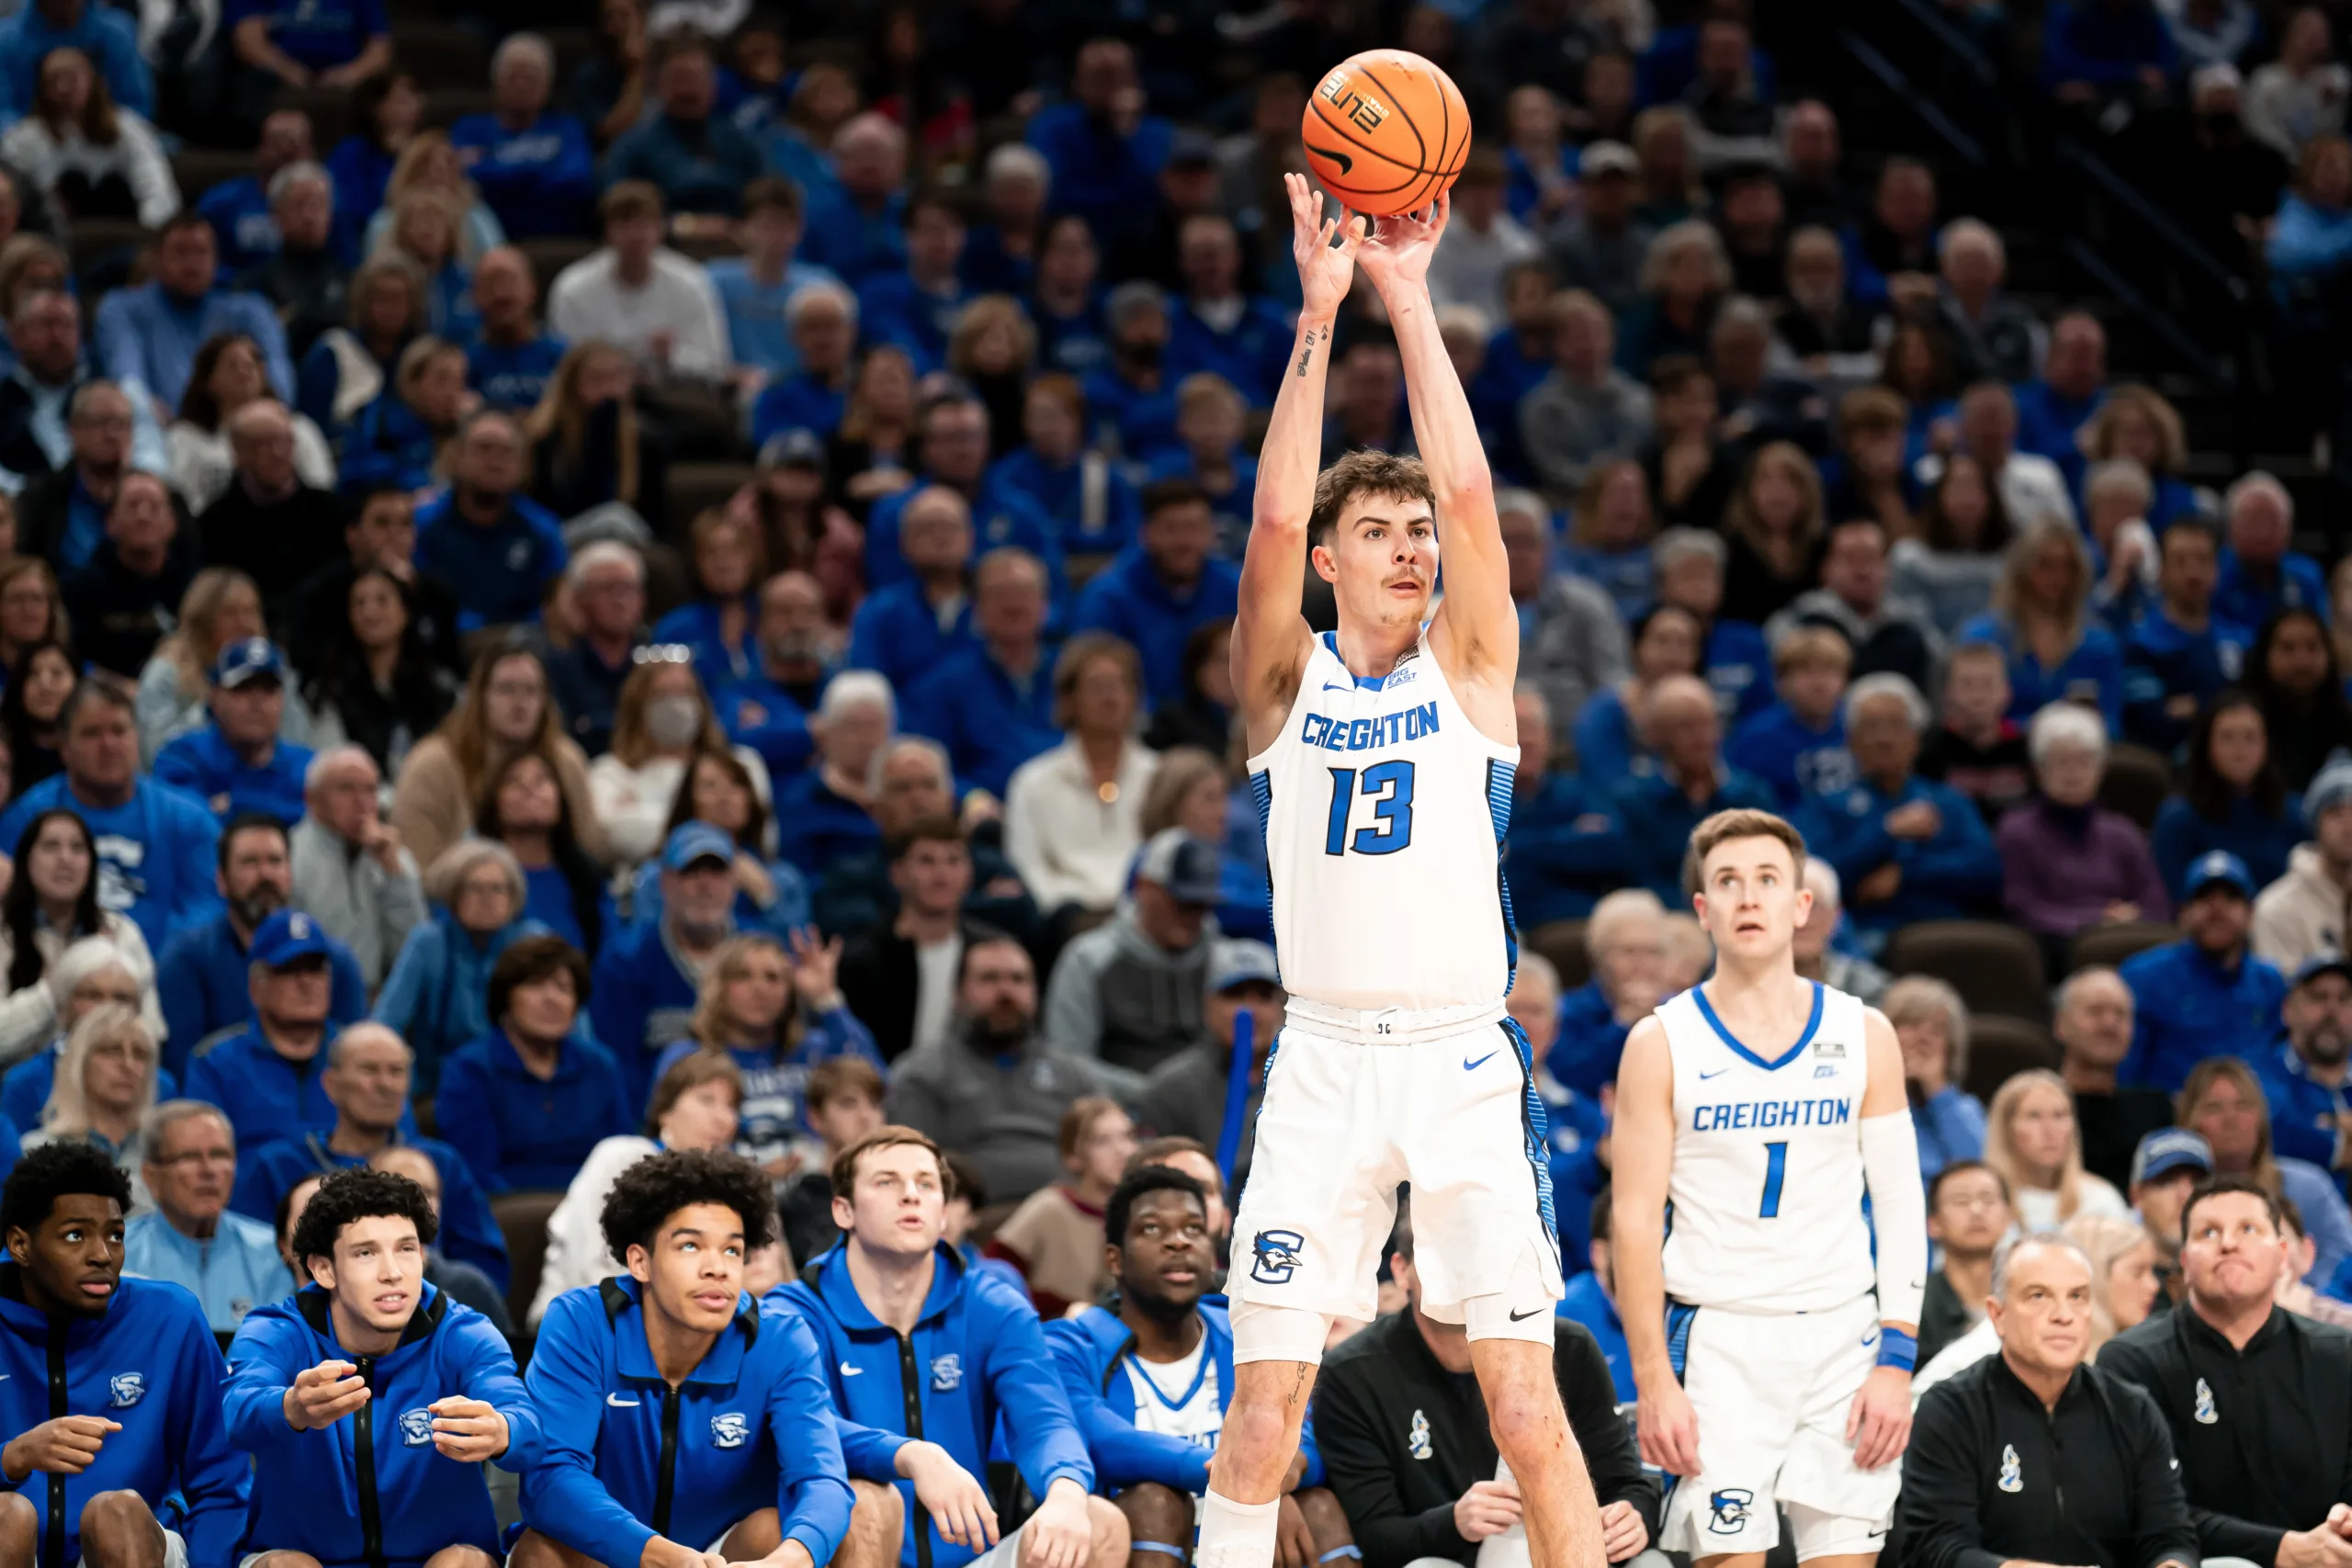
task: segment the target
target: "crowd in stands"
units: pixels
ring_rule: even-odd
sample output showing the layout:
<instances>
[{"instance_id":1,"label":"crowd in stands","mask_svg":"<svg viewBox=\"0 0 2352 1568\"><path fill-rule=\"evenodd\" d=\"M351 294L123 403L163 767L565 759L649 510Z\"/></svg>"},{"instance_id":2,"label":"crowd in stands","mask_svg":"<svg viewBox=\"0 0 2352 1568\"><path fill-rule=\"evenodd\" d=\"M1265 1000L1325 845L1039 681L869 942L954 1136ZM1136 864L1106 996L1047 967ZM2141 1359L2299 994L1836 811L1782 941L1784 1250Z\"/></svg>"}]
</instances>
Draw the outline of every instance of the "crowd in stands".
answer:
<instances>
[{"instance_id":1,"label":"crowd in stands","mask_svg":"<svg viewBox=\"0 0 2352 1568\"><path fill-rule=\"evenodd\" d=\"M1614 1410L1634 1396L1610 1267L1610 1104L1626 1031L1713 963L1682 884L1690 829L1735 806L1785 813L1810 845L1803 971L1883 1008L1901 1038L1936 1250L1899 1545L1926 1562L2351 1563L2352 1325L2352 567L2304 552L2290 486L2260 468L2193 483L2183 414L2154 383L2110 370L2108 302L2010 291L2007 240L1905 150L1864 146L1747 0L1549 0L1091 14L1047 0L968 0L857 19L717 0L604 0L593 27L537 1L428 16L377 0L234 0L225 7L28 0L0 22L0 1561L125 1564L168 1527L196 1568L423 1560L460 1546L521 1564L748 1558L954 1568L1021 1515L1069 1565L1184 1552L1233 1371L1219 1281L1283 998L1261 819L1227 662L1260 431L1287 363L1296 288L1279 194L1309 91L1353 47L1402 40L1454 73L1478 123L1429 282L1492 463L1523 653L1505 878L1524 942L1510 1006L1530 1042L1567 1280L1556 1367L1617 1563L1650 1550L1661 1503ZM2352 245L2352 73L2334 60L2336 12L2236 0L2052 0L2037 42L2047 95L2129 153L2192 110L2180 221L2263 260L2280 310L2323 330ZM1283 1563L1468 1562L1518 1521L1458 1330L1420 1314L1408 1220L1384 1267L1384 1319L1340 1325L1283 1523ZM1413 450L1397 353L1369 288L1340 320L1323 448ZM2006 1008L1922 938L1998 928L2035 994ZM308 1501L354 1484L333 1432L373 1422L375 1463L346 1541ZM2002 6L1942 0L1950 27L2004 56L2031 43ZM2047 1523L2054 1479L2112 1451L2070 1537ZM656 1482L667 1381L707 1446ZM171 1435L88 1426L148 1401ZM62 1418L44 1344L72 1320ZM1021 1485L989 1478L998 1417ZM901 1399L897 1343L930 1370Z\"/></svg>"}]
</instances>

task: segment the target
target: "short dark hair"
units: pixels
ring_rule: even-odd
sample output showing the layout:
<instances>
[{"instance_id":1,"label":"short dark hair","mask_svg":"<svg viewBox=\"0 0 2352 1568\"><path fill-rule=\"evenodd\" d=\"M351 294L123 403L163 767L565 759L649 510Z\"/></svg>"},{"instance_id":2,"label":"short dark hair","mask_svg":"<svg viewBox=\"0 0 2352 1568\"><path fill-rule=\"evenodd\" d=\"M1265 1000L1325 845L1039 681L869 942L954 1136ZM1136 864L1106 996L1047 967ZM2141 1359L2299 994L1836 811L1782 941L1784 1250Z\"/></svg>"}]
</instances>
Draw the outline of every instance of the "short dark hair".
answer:
<instances>
[{"instance_id":1,"label":"short dark hair","mask_svg":"<svg viewBox=\"0 0 2352 1568\"><path fill-rule=\"evenodd\" d=\"M890 840L888 847L890 861L894 864L904 859L918 846L924 843L950 843L968 847L967 836L956 818L944 813L934 813L917 818Z\"/></svg>"},{"instance_id":2,"label":"short dark hair","mask_svg":"<svg viewBox=\"0 0 2352 1568\"><path fill-rule=\"evenodd\" d=\"M1426 468L1416 458L1367 449L1346 453L1317 478L1308 524L1309 546L1327 542L1344 508L1361 495L1386 495L1434 504L1434 494Z\"/></svg>"},{"instance_id":3,"label":"short dark hair","mask_svg":"<svg viewBox=\"0 0 2352 1568\"><path fill-rule=\"evenodd\" d=\"M413 1223L420 1244L430 1246L439 1230L430 1200L420 1185L405 1177L364 1167L334 1171L325 1177L295 1226L288 1246L297 1262L305 1266L314 1256L333 1259L334 1244L348 1224L371 1217L404 1218Z\"/></svg>"},{"instance_id":4,"label":"short dark hair","mask_svg":"<svg viewBox=\"0 0 2352 1568\"><path fill-rule=\"evenodd\" d=\"M157 229L157 243L174 233L188 229L202 227L209 234L211 227L210 220L192 207L183 207L165 220Z\"/></svg>"},{"instance_id":5,"label":"short dark hair","mask_svg":"<svg viewBox=\"0 0 2352 1568\"><path fill-rule=\"evenodd\" d=\"M630 179L617 182L606 189L598 203L600 221L607 224L618 220L648 217L659 220L665 216L661 188L650 181Z\"/></svg>"},{"instance_id":6,"label":"short dark hair","mask_svg":"<svg viewBox=\"0 0 2352 1568\"><path fill-rule=\"evenodd\" d=\"M865 1095L879 1107L887 1100L887 1087L880 1071L863 1056L846 1055L823 1061L809 1072L803 1096L810 1111L820 1111L834 1098L854 1094Z\"/></svg>"},{"instance_id":7,"label":"short dark hair","mask_svg":"<svg viewBox=\"0 0 2352 1568\"><path fill-rule=\"evenodd\" d=\"M2005 1203L2015 1203L2007 1179L1995 1168L1980 1158L1965 1158L1950 1161L1929 1180L1927 1190L1927 1207L1930 1215L1934 1212L1942 1188L1948 1180L1961 1174L1978 1172L1991 1175L1996 1182Z\"/></svg>"},{"instance_id":8,"label":"short dark hair","mask_svg":"<svg viewBox=\"0 0 2352 1568\"><path fill-rule=\"evenodd\" d=\"M0 1189L0 1239L15 1228L32 1234L50 1218L59 1200L66 1196L93 1195L115 1200L127 1216L133 1204L129 1179L108 1155L86 1142L57 1142L41 1145L25 1154Z\"/></svg>"},{"instance_id":9,"label":"short dark hair","mask_svg":"<svg viewBox=\"0 0 2352 1568\"><path fill-rule=\"evenodd\" d=\"M1152 1164L1130 1170L1114 1188L1106 1203L1104 1231L1107 1244L1124 1251L1133 1207L1136 1201L1156 1191L1177 1191L1188 1194L1200 1204L1204 1218L1209 1209L1206 1190L1195 1178L1167 1165Z\"/></svg>"},{"instance_id":10,"label":"short dark hair","mask_svg":"<svg viewBox=\"0 0 2352 1568\"><path fill-rule=\"evenodd\" d=\"M804 195L797 182L783 175L764 175L752 181L744 189L742 197L743 209L747 217L763 210L776 210L794 220L800 220L806 211Z\"/></svg>"},{"instance_id":11,"label":"short dark hair","mask_svg":"<svg viewBox=\"0 0 2352 1568\"><path fill-rule=\"evenodd\" d=\"M944 1154L943 1162L950 1179L946 1195L951 1200L960 1199L975 1210L985 1208L989 1201L988 1189L977 1165L967 1156L953 1150Z\"/></svg>"},{"instance_id":12,"label":"short dark hair","mask_svg":"<svg viewBox=\"0 0 2352 1568\"><path fill-rule=\"evenodd\" d=\"M1197 1155L1215 1165L1215 1156L1208 1147L1197 1139L1177 1134L1151 1138L1140 1143L1127 1163L1125 1174L1131 1174L1148 1166L1163 1165L1173 1156L1184 1154Z\"/></svg>"},{"instance_id":13,"label":"short dark hair","mask_svg":"<svg viewBox=\"0 0 2352 1568\"><path fill-rule=\"evenodd\" d=\"M500 956L494 964L487 989L487 1016L494 1026L506 1015L514 989L544 981L560 971L571 976L578 1003L584 1009L590 993L591 971L583 955L562 938L548 933L518 938Z\"/></svg>"},{"instance_id":14,"label":"short dark hair","mask_svg":"<svg viewBox=\"0 0 2352 1568\"><path fill-rule=\"evenodd\" d=\"M2181 1240L2186 1244L2194 1210L2204 1201L2232 1194L2246 1194L2261 1199L2274 1230L2282 1224L2278 1195L2251 1177L2240 1174L2209 1174L2193 1187L2181 1210Z\"/></svg>"},{"instance_id":15,"label":"short dark hair","mask_svg":"<svg viewBox=\"0 0 2352 1568\"><path fill-rule=\"evenodd\" d=\"M345 519L345 526L347 531L363 522L368 509L379 501L391 500L413 505L413 492L390 484L374 484L365 488L351 503Z\"/></svg>"},{"instance_id":16,"label":"short dark hair","mask_svg":"<svg viewBox=\"0 0 2352 1568\"><path fill-rule=\"evenodd\" d=\"M2217 525L2199 515L2192 514L2179 518L2169 524L2158 536L2159 557L2163 555L2165 545L2177 536L2195 536L2203 539L2217 555L2222 547L2222 532Z\"/></svg>"},{"instance_id":17,"label":"short dark hair","mask_svg":"<svg viewBox=\"0 0 2352 1568\"><path fill-rule=\"evenodd\" d=\"M902 227L910 230L919 215L925 210L937 211L948 217L959 226L968 226L964 209L956 197L948 191L935 187L926 187L916 190L906 199L901 217Z\"/></svg>"},{"instance_id":18,"label":"short dark hair","mask_svg":"<svg viewBox=\"0 0 2352 1568\"><path fill-rule=\"evenodd\" d=\"M763 1171L743 1156L726 1150L672 1150L647 1156L622 1172L601 1209L601 1228L611 1255L625 1259L629 1246L650 1248L654 1237L670 1216L689 1206L711 1204L734 1210L741 1222L746 1252L769 1245L776 1235L776 1207L773 1184Z\"/></svg>"},{"instance_id":19,"label":"short dark hair","mask_svg":"<svg viewBox=\"0 0 2352 1568\"><path fill-rule=\"evenodd\" d=\"M222 830L216 847L216 868L224 874L231 857L233 841L240 834L251 831L267 831L290 843L290 838L286 823L275 815L262 812L244 812L231 819Z\"/></svg>"},{"instance_id":20,"label":"short dark hair","mask_svg":"<svg viewBox=\"0 0 2352 1568\"><path fill-rule=\"evenodd\" d=\"M69 734L82 709L93 704L113 707L126 713L136 714L132 695L113 681L85 676L76 683L61 707L56 723L60 737Z\"/></svg>"},{"instance_id":21,"label":"short dark hair","mask_svg":"<svg viewBox=\"0 0 2352 1568\"><path fill-rule=\"evenodd\" d=\"M897 1124L885 1124L836 1155L829 1173L834 1197L850 1197L859 1161L870 1151L891 1146L918 1146L928 1149L939 1165L945 1195L955 1195L944 1152L935 1141L914 1128Z\"/></svg>"},{"instance_id":22,"label":"short dark hair","mask_svg":"<svg viewBox=\"0 0 2352 1568\"><path fill-rule=\"evenodd\" d=\"M1147 520L1162 511L1175 507L1196 504L1208 506L1212 504L1208 492L1195 480L1181 477L1155 480L1145 488L1140 498L1142 516Z\"/></svg>"},{"instance_id":23,"label":"short dark hair","mask_svg":"<svg viewBox=\"0 0 2352 1568\"><path fill-rule=\"evenodd\" d=\"M959 989L966 980L972 957L981 948L1009 944L1018 949L1031 960L1034 974L1035 959L1023 942L1009 932L995 927L974 923L965 930L963 949L958 960L956 980Z\"/></svg>"}]
</instances>

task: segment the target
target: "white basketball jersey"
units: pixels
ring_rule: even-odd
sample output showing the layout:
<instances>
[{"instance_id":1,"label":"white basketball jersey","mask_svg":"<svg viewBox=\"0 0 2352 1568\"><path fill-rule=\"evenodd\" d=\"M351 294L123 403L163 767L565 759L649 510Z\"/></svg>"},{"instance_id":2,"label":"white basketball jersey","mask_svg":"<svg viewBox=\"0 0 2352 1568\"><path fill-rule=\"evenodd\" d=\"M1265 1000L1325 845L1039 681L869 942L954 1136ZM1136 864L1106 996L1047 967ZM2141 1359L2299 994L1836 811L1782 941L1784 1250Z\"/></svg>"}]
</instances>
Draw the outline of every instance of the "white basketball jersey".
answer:
<instances>
[{"instance_id":1,"label":"white basketball jersey","mask_svg":"<svg viewBox=\"0 0 2352 1568\"><path fill-rule=\"evenodd\" d=\"M1857 998L1815 983L1812 1016L1798 1042L1776 1062L1766 1060L1732 1037L1697 987L1658 1006L1671 1060L1675 1131L1668 1186L1668 1232L1662 1257L1665 1292L1675 1302L1761 1313L1820 1312L1841 1306L1874 1290L1872 1242L1863 1208L1866 1185L1859 1127L1867 1080L1863 1004Z\"/></svg>"},{"instance_id":2,"label":"white basketball jersey","mask_svg":"<svg viewBox=\"0 0 2352 1568\"><path fill-rule=\"evenodd\" d=\"M1221 1432L1223 1410L1216 1363L1208 1354L1208 1338L1204 1332L1190 1355L1173 1363L1150 1363L1131 1353L1121 1359L1135 1399L1134 1427L1142 1431L1183 1438L1201 1448L1214 1450Z\"/></svg>"},{"instance_id":3,"label":"white basketball jersey","mask_svg":"<svg viewBox=\"0 0 2352 1568\"><path fill-rule=\"evenodd\" d=\"M1430 1010L1500 1002L1508 992L1516 954L1499 863L1519 750L1486 737L1471 724L1430 651L1426 631L1385 678L1353 677L1338 655L1335 633L1317 636L1280 738L1248 762L1266 836L1280 976L1294 995L1337 1008Z\"/></svg>"}]
</instances>

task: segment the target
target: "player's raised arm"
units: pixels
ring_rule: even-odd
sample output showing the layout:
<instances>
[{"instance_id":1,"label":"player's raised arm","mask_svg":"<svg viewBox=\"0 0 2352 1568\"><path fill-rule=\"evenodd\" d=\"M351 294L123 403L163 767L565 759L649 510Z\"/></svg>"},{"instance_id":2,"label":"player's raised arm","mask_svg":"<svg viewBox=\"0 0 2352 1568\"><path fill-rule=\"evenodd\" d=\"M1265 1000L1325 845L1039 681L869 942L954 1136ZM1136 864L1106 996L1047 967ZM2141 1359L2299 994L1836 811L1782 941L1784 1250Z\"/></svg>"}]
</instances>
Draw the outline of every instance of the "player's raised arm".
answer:
<instances>
[{"instance_id":1,"label":"player's raised arm","mask_svg":"<svg viewBox=\"0 0 2352 1568\"><path fill-rule=\"evenodd\" d=\"M1426 281L1427 270L1449 221L1451 197L1442 195L1427 209L1379 219L1359 253L1358 264L1380 290L1400 353L1415 439L1432 488L1443 571L1443 598L1430 632L1434 649L1451 674L1476 679L1499 676L1505 694L1517 671L1519 626L1510 593L1509 569L1495 507L1493 479L1467 398L1442 342Z\"/></svg>"},{"instance_id":2,"label":"player's raised arm","mask_svg":"<svg viewBox=\"0 0 2352 1568\"><path fill-rule=\"evenodd\" d=\"M1294 254L1300 272L1303 300L1289 367L1283 376L1260 456L1251 532L1247 544L1230 655L1232 677L1253 752L1268 743L1290 709L1311 644L1311 635L1301 611L1309 520L1320 460L1326 384L1336 316L1351 284L1362 230L1345 210L1326 220L1322 196L1301 175L1283 176L1294 222Z\"/></svg>"},{"instance_id":3,"label":"player's raised arm","mask_svg":"<svg viewBox=\"0 0 2352 1568\"><path fill-rule=\"evenodd\" d=\"M1672 1063L1664 1025L1654 1013L1634 1026L1621 1059L1611 1134L1611 1237L1617 1300L1636 1384L1639 1448L1644 1460L1679 1476L1699 1472L1697 1417L1671 1363L1667 1333L1663 1255L1666 1213L1674 1136Z\"/></svg>"}]
</instances>

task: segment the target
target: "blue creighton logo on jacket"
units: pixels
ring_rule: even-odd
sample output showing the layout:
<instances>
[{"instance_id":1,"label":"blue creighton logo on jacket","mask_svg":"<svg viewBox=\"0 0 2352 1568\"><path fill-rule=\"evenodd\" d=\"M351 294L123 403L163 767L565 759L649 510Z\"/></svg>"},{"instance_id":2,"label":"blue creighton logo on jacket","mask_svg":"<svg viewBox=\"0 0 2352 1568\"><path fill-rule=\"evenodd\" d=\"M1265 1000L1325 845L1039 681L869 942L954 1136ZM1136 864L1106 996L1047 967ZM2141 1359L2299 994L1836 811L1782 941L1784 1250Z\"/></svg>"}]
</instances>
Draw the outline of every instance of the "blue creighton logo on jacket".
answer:
<instances>
[{"instance_id":1,"label":"blue creighton logo on jacket","mask_svg":"<svg viewBox=\"0 0 2352 1568\"><path fill-rule=\"evenodd\" d=\"M136 1405L145 1396L146 1389L143 1374L136 1371L113 1375L109 1380L109 1407L119 1409Z\"/></svg>"},{"instance_id":2,"label":"blue creighton logo on jacket","mask_svg":"<svg viewBox=\"0 0 2352 1568\"><path fill-rule=\"evenodd\" d=\"M715 1447L725 1450L738 1449L746 1441L750 1434L750 1427L747 1417L741 1412L729 1412L714 1416L711 1421L712 1440Z\"/></svg>"}]
</instances>

